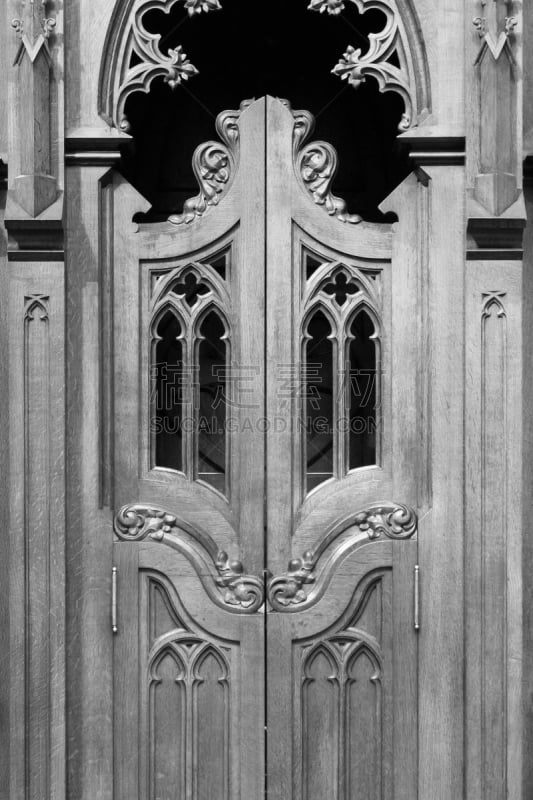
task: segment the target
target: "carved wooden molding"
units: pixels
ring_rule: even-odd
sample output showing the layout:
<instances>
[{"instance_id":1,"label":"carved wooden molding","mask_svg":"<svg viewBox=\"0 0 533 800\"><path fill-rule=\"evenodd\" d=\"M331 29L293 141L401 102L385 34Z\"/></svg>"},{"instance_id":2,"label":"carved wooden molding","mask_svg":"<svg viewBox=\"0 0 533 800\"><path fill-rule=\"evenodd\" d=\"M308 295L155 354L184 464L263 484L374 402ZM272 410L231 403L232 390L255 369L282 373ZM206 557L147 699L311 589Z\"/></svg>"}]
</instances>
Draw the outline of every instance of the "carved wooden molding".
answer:
<instances>
[{"instance_id":1,"label":"carved wooden molding","mask_svg":"<svg viewBox=\"0 0 533 800\"><path fill-rule=\"evenodd\" d=\"M237 166L239 150L239 134L238 121L241 114L254 100L244 100L238 111L228 110L219 114L216 121L216 130L223 142L209 141L200 145L194 153L192 163L194 173L200 189L198 194L185 202L182 214L174 214L169 217L169 221L174 224L190 223L205 213L210 206L217 205L229 188Z\"/></svg>"},{"instance_id":2,"label":"carved wooden molding","mask_svg":"<svg viewBox=\"0 0 533 800\"><path fill-rule=\"evenodd\" d=\"M337 16L345 10L347 3L353 3L361 14L370 9L377 9L385 15L385 25L380 32L369 34L369 48L364 54L360 48L349 45L332 72L355 88L365 81L367 77L372 77L377 81L380 92L394 91L402 97L405 109L398 128L402 133L417 124L419 115L429 109L429 92L425 67L415 19L410 21L409 17L414 15L407 2L398 4L393 0L311 0L308 9ZM408 37L405 22L411 21L411 42ZM422 91L416 91L417 80ZM402 19L402 9L405 13L406 21ZM412 49L417 49L419 53L411 53Z\"/></svg>"},{"instance_id":3,"label":"carved wooden molding","mask_svg":"<svg viewBox=\"0 0 533 800\"><path fill-rule=\"evenodd\" d=\"M238 613L254 613L262 604L264 599L263 580L257 577L245 574L242 562L230 559L227 553L219 550L212 538L206 533L179 520L176 516L161 509L140 504L131 504L123 507L116 515L114 521L114 529L117 536L124 541L141 541L147 539L163 544L185 555L196 569L204 587L213 601L229 610ZM216 577L208 577L209 573L216 573Z\"/></svg>"},{"instance_id":4,"label":"carved wooden molding","mask_svg":"<svg viewBox=\"0 0 533 800\"><path fill-rule=\"evenodd\" d=\"M161 34L147 31L143 23L143 16L156 8L168 14L176 3L184 0L131 0L126 4L119 3L112 18L104 50L105 54L100 77L100 112L108 122L127 134L131 128L124 111L127 99L132 93L140 91L148 94L153 79L162 76L172 89L198 74L198 70L190 60L180 45L163 52L160 47ZM185 0L184 5L190 16L221 9L219 0Z\"/></svg>"},{"instance_id":5,"label":"carved wooden molding","mask_svg":"<svg viewBox=\"0 0 533 800\"><path fill-rule=\"evenodd\" d=\"M396 540L408 539L416 535L418 522L416 513L410 508L402 504L387 503L370 505L366 510L360 511L335 524L325 536L316 550L307 550L301 558L292 559L289 563L287 573L270 578L267 587L267 598L275 611L290 611L292 606L310 605L322 596L331 578L335 566L346 553L346 547L340 548L328 559L319 576L317 572L319 561L331 543L349 528L355 528L357 532L348 546L378 539L384 537ZM312 598L305 587L316 583Z\"/></svg>"}]
</instances>

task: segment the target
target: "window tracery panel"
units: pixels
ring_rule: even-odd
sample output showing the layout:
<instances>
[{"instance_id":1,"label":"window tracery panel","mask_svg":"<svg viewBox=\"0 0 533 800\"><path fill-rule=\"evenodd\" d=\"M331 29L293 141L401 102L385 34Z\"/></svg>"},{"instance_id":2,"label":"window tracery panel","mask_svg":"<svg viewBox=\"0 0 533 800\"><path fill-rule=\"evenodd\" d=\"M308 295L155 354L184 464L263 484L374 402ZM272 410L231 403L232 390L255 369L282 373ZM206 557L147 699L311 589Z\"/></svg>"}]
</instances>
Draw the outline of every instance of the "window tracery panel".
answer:
<instances>
[{"instance_id":1,"label":"window tracery panel","mask_svg":"<svg viewBox=\"0 0 533 800\"><path fill-rule=\"evenodd\" d=\"M302 411L304 419L302 449L305 492L311 491L329 479L345 477L350 471L379 463L380 451L381 347L381 326L380 322L381 288L377 273L339 262L320 262L319 257L302 248L302 275L304 280L302 338Z\"/></svg>"},{"instance_id":2,"label":"window tracery panel","mask_svg":"<svg viewBox=\"0 0 533 800\"><path fill-rule=\"evenodd\" d=\"M150 455L150 469L165 469L181 473L191 480L199 480L226 496L229 452L226 415L228 406L228 371L230 363L230 325L228 321L229 298L224 277L229 269L230 251L226 249L203 262L192 262L152 276L151 330Z\"/></svg>"}]
</instances>

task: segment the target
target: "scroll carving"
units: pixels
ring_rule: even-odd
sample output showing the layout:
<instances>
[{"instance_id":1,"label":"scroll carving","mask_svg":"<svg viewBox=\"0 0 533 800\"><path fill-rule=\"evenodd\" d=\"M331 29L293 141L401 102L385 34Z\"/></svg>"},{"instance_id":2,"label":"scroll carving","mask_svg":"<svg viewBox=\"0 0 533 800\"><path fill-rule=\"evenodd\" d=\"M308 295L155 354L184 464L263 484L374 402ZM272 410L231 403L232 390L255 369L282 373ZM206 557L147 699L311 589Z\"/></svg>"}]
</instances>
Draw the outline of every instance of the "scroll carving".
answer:
<instances>
[{"instance_id":1,"label":"scroll carving","mask_svg":"<svg viewBox=\"0 0 533 800\"><path fill-rule=\"evenodd\" d=\"M369 49L363 54L361 49L350 45L332 72L355 88L365 81L367 77L373 77L377 82L381 92L393 91L401 95L405 108L399 126L399 131L407 131L416 121L416 101L414 87L414 73L409 61L409 50L406 44L399 13L394 0L346 0L354 3L360 13L364 13L367 9L377 9L383 13L386 21L383 30L377 33L369 33ZM308 8L321 13L326 12L331 15L339 15L346 7L344 0L312 0Z\"/></svg>"},{"instance_id":2,"label":"scroll carving","mask_svg":"<svg viewBox=\"0 0 533 800\"><path fill-rule=\"evenodd\" d=\"M252 613L258 610L263 601L263 581L259 578L245 573L242 562L230 559L227 553L218 549L215 543L208 534L179 521L177 517L161 509L139 504L134 504L123 507L115 516L114 527L116 535L124 541L141 541L147 539L164 544L184 554L196 568L205 587L215 602L225 606L229 606L242 613ZM215 574L211 580L205 577L206 569Z\"/></svg>"},{"instance_id":3,"label":"scroll carving","mask_svg":"<svg viewBox=\"0 0 533 800\"><path fill-rule=\"evenodd\" d=\"M267 597L273 608L278 611L286 610L291 606L301 605L311 599L305 587L318 582L322 585L316 589L323 591L329 581L332 570L338 559L334 557L330 559L321 574L317 576L317 568L321 558L331 543L349 528L353 528L369 540L376 540L383 536L397 540L409 539L415 535L418 521L415 511L403 504L376 504L347 518L328 532L316 550L307 550L301 558L294 559L289 562L287 573L270 578L267 587Z\"/></svg>"},{"instance_id":4,"label":"scroll carving","mask_svg":"<svg viewBox=\"0 0 533 800\"><path fill-rule=\"evenodd\" d=\"M315 121L313 116L310 112L303 110L292 110L289 100L280 100L291 112L294 118L293 139L293 157L297 175L301 181L304 188L309 193L316 204L323 207L330 216L336 217L339 221L356 224L362 221L362 217L356 214L348 214L346 208L346 202L332 193L331 188L338 168L338 157L334 147L329 143L321 141L306 143L314 127Z\"/></svg>"},{"instance_id":5,"label":"scroll carving","mask_svg":"<svg viewBox=\"0 0 533 800\"><path fill-rule=\"evenodd\" d=\"M247 100L242 103L238 111L225 111L218 115L216 123L217 132L222 141L209 141L199 146L194 153L192 164L194 173L200 189L198 194L185 202L183 212L179 214L174 214L169 217L169 221L174 224L188 224L204 214L210 207L218 204L222 196L227 190L235 173L238 156L239 133L238 122L240 115L253 101Z\"/></svg>"}]
</instances>

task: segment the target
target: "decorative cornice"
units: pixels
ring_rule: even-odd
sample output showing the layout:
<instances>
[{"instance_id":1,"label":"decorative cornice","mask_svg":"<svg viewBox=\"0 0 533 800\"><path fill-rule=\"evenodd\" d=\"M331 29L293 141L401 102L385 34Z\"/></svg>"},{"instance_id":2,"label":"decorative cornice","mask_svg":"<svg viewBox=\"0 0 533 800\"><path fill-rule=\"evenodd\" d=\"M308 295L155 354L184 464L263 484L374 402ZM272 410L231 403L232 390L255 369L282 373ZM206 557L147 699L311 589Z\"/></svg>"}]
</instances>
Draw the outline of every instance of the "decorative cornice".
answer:
<instances>
[{"instance_id":1,"label":"decorative cornice","mask_svg":"<svg viewBox=\"0 0 533 800\"><path fill-rule=\"evenodd\" d=\"M253 100L246 100L241 105L239 110L227 110L218 115L216 123L216 130L222 142L209 141L199 146L194 153L192 164L194 173L200 189L199 193L194 197L186 201L181 214L172 214L168 221L176 225L193 222L197 218L202 217L209 208L218 204L221 198L228 190L235 173L239 154L239 129L238 124L239 118L243 111L250 106Z\"/></svg>"},{"instance_id":2,"label":"decorative cornice","mask_svg":"<svg viewBox=\"0 0 533 800\"><path fill-rule=\"evenodd\" d=\"M194 566L206 590L215 602L238 613L253 613L262 605L264 598L263 581L258 577L245 574L242 563L237 560L231 560L226 552L220 551L209 535L178 520L176 516L158 508L141 504L125 505L116 515L114 521L114 530L119 539L126 541L141 541L146 539L163 544L185 555ZM210 574L216 571L216 577Z\"/></svg>"}]
</instances>

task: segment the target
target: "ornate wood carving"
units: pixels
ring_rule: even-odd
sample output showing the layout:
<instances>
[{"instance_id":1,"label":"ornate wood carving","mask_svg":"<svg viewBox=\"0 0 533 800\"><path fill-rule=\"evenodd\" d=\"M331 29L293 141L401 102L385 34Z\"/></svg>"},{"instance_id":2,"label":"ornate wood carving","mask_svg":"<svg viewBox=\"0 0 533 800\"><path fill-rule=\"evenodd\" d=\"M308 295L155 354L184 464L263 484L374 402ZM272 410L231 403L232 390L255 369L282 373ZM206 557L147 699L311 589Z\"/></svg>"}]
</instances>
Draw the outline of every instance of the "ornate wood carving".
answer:
<instances>
[{"instance_id":1,"label":"ornate wood carving","mask_svg":"<svg viewBox=\"0 0 533 800\"><path fill-rule=\"evenodd\" d=\"M131 128L125 113L125 105L128 97L136 91L149 92L153 79L162 76L172 89L198 74L197 68L192 64L181 45L168 49L165 54L160 48L161 34L147 31L143 23L143 17L147 12L158 9L167 14L179 0L134 0L126 4L119 4L112 19L100 81L101 112L110 124L127 133ZM218 0L184 0L189 17L221 9Z\"/></svg>"},{"instance_id":2,"label":"ornate wood carving","mask_svg":"<svg viewBox=\"0 0 533 800\"><path fill-rule=\"evenodd\" d=\"M370 9L379 9L384 15L386 20L383 30L377 33L369 33L369 48L363 55L361 49L349 45L345 53L331 71L356 89L369 76L376 80L381 92L393 91L401 95L405 108L399 126L399 131L404 132L417 122L416 94L414 89L415 75L410 59L410 54L397 5L393 0L345 0L354 3L361 14ZM346 3L341 0L312 0L308 9L338 16L346 7ZM397 58L399 66L392 60Z\"/></svg>"},{"instance_id":3,"label":"ornate wood carving","mask_svg":"<svg viewBox=\"0 0 533 800\"><path fill-rule=\"evenodd\" d=\"M332 194L331 189L338 167L338 157L334 147L326 142L318 141L305 144L314 127L315 121L313 116L310 112L303 110L293 111L289 100L281 100L291 112L295 120L293 138L294 161L297 175L306 191L310 194L314 202L325 209L330 216L334 216L342 222L356 224L362 221L362 217L356 214L348 214L346 210L346 204L344 200Z\"/></svg>"},{"instance_id":4,"label":"ornate wood carving","mask_svg":"<svg viewBox=\"0 0 533 800\"><path fill-rule=\"evenodd\" d=\"M118 537L125 541L140 541L148 538L185 554L196 569L204 586L214 602L238 613L255 613L263 602L263 582L259 577L245 574L242 562L230 558L226 552L219 551L214 541L208 534L181 521L175 516L160 509L139 504L132 504L122 508L115 517L114 528Z\"/></svg>"},{"instance_id":5,"label":"ornate wood carving","mask_svg":"<svg viewBox=\"0 0 533 800\"><path fill-rule=\"evenodd\" d=\"M417 517L415 511L404 505L389 503L372 505L367 509L356 513L335 524L324 536L315 550L307 550L301 558L292 559L289 563L287 573L269 578L267 586L267 599L276 611L290 611L292 606L309 605L317 600L323 593L339 560L344 556L348 547L359 546L369 540L376 540L383 536L391 539L400 540L412 538L417 532ZM349 529L353 529L353 536L326 559L322 569L318 571L319 563L333 541ZM312 595L308 593L305 587L315 583Z\"/></svg>"},{"instance_id":6,"label":"ornate wood carving","mask_svg":"<svg viewBox=\"0 0 533 800\"><path fill-rule=\"evenodd\" d=\"M18 170L11 184L14 200L32 217L36 217L54 202L58 193L57 176L53 175L52 156L51 97L51 80L52 60L47 41L56 26L55 19L46 16L47 0L23 0L21 17L13 20L12 24L20 41L15 59L16 73L14 77L17 102L13 104L12 112L15 116L13 128L17 133ZM11 153L10 162L16 163Z\"/></svg>"},{"instance_id":7,"label":"ornate wood carving","mask_svg":"<svg viewBox=\"0 0 533 800\"><path fill-rule=\"evenodd\" d=\"M225 111L218 115L216 122L216 130L223 142L209 141L199 146L194 153L192 163L194 173L200 189L198 195L186 201L182 214L172 214L168 220L174 224L190 223L199 217L203 216L210 206L217 205L225 192L229 189L238 161L239 130L238 121L241 114L253 101L247 100L241 103L239 111Z\"/></svg>"}]
</instances>

